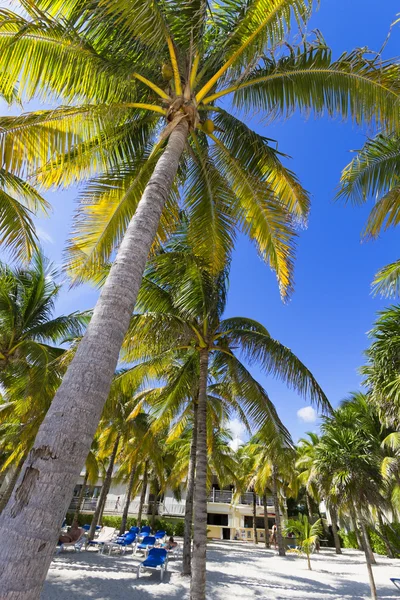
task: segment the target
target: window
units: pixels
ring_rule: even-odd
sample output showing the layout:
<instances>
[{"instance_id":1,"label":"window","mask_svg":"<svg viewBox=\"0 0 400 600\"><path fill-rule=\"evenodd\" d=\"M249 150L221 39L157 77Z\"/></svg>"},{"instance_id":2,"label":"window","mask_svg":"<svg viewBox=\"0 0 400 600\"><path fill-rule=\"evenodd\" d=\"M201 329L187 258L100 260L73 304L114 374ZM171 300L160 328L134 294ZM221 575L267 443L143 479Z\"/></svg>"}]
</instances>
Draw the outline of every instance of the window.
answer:
<instances>
[{"instance_id":1,"label":"window","mask_svg":"<svg viewBox=\"0 0 400 600\"><path fill-rule=\"evenodd\" d=\"M251 516L245 516L244 519L244 527L247 528L253 528L253 517ZM259 529L264 529L264 517L257 517L256 520L256 528ZM271 529L274 523L274 519L268 518L268 525L269 529Z\"/></svg>"},{"instance_id":2,"label":"window","mask_svg":"<svg viewBox=\"0 0 400 600\"><path fill-rule=\"evenodd\" d=\"M208 513L207 516L207 524L209 525L224 526L228 526L228 515L226 514L218 514Z\"/></svg>"}]
</instances>

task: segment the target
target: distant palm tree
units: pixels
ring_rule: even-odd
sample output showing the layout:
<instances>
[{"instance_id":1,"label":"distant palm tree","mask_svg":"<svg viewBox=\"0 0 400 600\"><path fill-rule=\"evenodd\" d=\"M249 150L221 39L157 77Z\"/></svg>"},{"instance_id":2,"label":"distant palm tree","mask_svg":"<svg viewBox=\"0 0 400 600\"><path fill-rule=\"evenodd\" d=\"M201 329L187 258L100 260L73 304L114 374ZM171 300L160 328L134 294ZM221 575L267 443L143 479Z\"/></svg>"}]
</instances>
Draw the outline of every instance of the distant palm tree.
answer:
<instances>
[{"instance_id":1,"label":"distant palm tree","mask_svg":"<svg viewBox=\"0 0 400 600\"><path fill-rule=\"evenodd\" d=\"M123 238L86 335L74 357L32 451L36 467L47 474L28 489L26 502L12 518L13 527L7 526L8 511L1 517L11 564L16 542L13 537L17 521L31 522L31 506L42 505L46 521L46 543L41 535L31 533L22 550L30 558L39 539L46 544L34 574L18 570L18 586L40 593L60 523L106 401L150 249L174 229L179 211L177 192L183 188L191 224L191 237L196 249L219 270L230 253L238 228L253 240L262 258L276 270L283 296L287 297L293 286L292 270L296 221L305 222L310 200L295 176L282 165L279 152L232 113L229 100L246 112L262 111L267 118L286 117L297 112L336 115L359 122L377 122L383 127L395 127L399 121L396 67L356 51L343 54L335 62L321 37L293 49L284 43L293 17L302 32L313 4L304 0L252 0L209 3L204 0L153 2L146 0L94 0L88 4L79 0L36 0L22 3L25 17L3 8L0 15L0 89L6 96L13 88L18 98L56 99L64 105L54 110L0 119L2 155L7 171L19 176L34 173L43 186L63 186L95 176L84 193L69 251L70 265L77 278L92 275L110 258ZM191 600L205 600L204 568L199 568L192 580ZM11 567L1 575L1 589L12 592L17 575ZM84 418L73 428L69 419L72 405ZM44 507L42 481L55 495ZM47 447L53 459L52 468L39 451ZM61 433L71 431L68 442Z\"/></svg>"}]
</instances>

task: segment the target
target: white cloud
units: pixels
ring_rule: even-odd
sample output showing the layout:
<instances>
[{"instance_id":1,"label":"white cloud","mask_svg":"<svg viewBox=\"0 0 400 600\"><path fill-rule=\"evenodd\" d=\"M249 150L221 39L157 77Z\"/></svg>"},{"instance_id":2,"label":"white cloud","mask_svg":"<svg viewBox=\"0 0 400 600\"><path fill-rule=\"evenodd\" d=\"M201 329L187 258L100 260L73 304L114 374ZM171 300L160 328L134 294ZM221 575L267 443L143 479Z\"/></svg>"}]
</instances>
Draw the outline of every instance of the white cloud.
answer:
<instances>
[{"instance_id":1,"label":"white cloud","mask_svg":"<svg viewBox=\"0 0 400 600\"><path fill-rule=\"evenodd\" d=\"M247 430L243 423L239 419L235 418L230 420L227 427L230 431L232 435L233 439L229 444L231 448L235 451L242 445L244 444L243 438Z\"/></svg>"},{"instance_id":2,"label":"white cloud","mask_svg":"<svg viewBox=\"0 0 400 600\"><path fill-rule=\"evenodd\" d=\"M48 233L43 229L39 227L36 227L36 232L39 239L40 240L43 242L51 244L54 244L54 240L49 233Z\"/></svg>"},{"instance_id":3,"label":"white cloud","mask_svg":"<svg viewBox=\"0 0 400 600\"><path fill-rule=\"evenodd\" d=\"M312 406L309 406L302 408L297 411L297 415L300 420L307 423L312 423L316 421L318 416L316 411L315 410Z\"/></svg>"}]
</instances>

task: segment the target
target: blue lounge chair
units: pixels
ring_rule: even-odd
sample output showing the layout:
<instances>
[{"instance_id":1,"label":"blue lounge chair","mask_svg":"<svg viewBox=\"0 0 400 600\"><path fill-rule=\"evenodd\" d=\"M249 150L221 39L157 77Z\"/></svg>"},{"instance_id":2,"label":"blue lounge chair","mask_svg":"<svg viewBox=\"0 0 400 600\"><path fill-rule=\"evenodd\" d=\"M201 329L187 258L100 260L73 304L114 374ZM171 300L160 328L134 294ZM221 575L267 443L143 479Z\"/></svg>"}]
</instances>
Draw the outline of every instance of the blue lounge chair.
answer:
<instances>
[{"instance_id":1,"label":"blue lounge chair","mask_svg":"<svg viewBox=\"0 0 400 600\"><path fill-rule=\"evenodd\" d=\"M160 580L163 580L164 573L167 569L168 561L168 554L166 549L160 548L152 548L149 552L148 556L142 563L138 565L137 572L137 578L141 577L140 576L141 569L147 569L156 570L160 569Z\"/></svg>"},{"instance_id":2,"label":"blue lounge chair","mask_svg":"<svg viewBox=\"0 0 400 600\"><path fill-rule=\"evenodd\" d=\"M109 556L111 553L112 549L118 549L124 554L129 547L133 550L133 546L136 542L136 537L137 537L135 533L128 532L128 533L118 537L115 541L103 544L109 549Z\"/></svg>"},{"instance_id":3,"label":"blue lounge chair","mask_svg":"<svg viewBox=\"0 0 400 600\"><path fill-rule=\"evenodd\" d=\"M140 535L142 536L146 536L151 534L151 527L149 526L143 526L140 531Z\"/></svg>"},{"instance_id":4,"label":"blue lounge chair","mask_svg":"<svg viewBox=\"0 0 400 600\"><path fill-rule=\"evenodd\" d=\"M153 536L146 536L136 547L134 553L135 555L138 550L140 550L145 553L150 549L154 547L156 540L157 539Z\"/></svg>"},{"instance_id":5,"label":"blue lounge chair","mask_svg":"<svg viewBox=\"0 0 400 600\"><path fill-rule=\"evenodd\" d=\"M138 535L140 531L139 527L135 526L132 526L129 530L130 533L136 533L134 534Z\"/></svg>"},{"instance_id":6,"label":"blue lounge chair","mask_svg":"<svg viewBox=\"0 0 400 600\"><path fill-rule=\"evenodd\" d=\"M154 535L157 541L158 540L163 540L166 536L166 531L158 530Z\"/></svg>"},{"instance_id":7,"label":"blue lounge chair","mask_svg":"<svg viewBox=\"0 0 400 600\"><path fill-rule=\"evenodd\" d=\"M400 589L400 579L398 578L390 578L390 579L395 586L396 588Z\"/></svg>"}]
</instances>

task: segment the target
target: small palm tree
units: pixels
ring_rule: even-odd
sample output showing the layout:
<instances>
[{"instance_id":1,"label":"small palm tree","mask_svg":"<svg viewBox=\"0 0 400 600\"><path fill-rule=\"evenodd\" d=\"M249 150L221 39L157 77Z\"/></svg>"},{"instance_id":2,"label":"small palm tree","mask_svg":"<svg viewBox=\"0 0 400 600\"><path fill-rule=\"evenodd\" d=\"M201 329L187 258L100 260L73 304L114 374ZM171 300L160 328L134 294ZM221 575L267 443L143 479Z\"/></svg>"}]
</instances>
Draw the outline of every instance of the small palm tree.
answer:
<instances>
[{"instance_id":1,"label":"small palm tree","mask_svg":"<svg viewBox=\"0 0 400 600\"><path fill-rule=\"evenodd\" d=\"M297 545L301 552L306 553L308 569L312 571L310 556L319 543L319 539L323 532L323 528L321 519L319 519L312 524L307 516L299 513L298 518L289 520L285 530L286 535L289 534L295 534Z\"/></svg>"}]
</instances>

